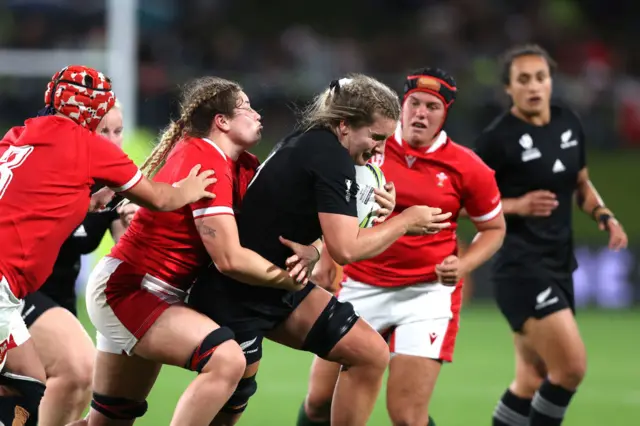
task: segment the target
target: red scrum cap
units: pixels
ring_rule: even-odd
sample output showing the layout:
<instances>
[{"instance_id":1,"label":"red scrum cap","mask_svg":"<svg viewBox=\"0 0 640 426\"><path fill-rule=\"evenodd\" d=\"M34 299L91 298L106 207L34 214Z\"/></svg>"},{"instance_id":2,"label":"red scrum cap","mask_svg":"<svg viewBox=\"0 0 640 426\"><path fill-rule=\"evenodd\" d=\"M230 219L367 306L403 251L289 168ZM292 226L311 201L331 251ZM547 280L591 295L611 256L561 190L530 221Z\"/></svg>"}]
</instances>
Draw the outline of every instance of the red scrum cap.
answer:
<instances>
[{"instance_id":1,"label":"red scrum cap","mask_svg":"<svg viewBox=\"0 0 640 426\"><path fill-rule=\"evenodd\" d=\"M403 97L403 103L411 93L420 92L424 92L432 94L437 97L443 102L445 109L445 114L443 122L435 133L435 137L440 133L448 116L448 112L451 106L455 101L457 93L457 88L456 83L452 76L440 68L431 68L427 67L415 71L408 75L405 81Z\"/></svg>"},{"instance_id":2,"label":"red scrum cap","mask_svg":"<svg viewBox=\"0 0 640 426\"><path fill-rule=\"evenodd\" d=\"M456 98L457 90L456 83L452 76L447 73L443 70L438 68L422 68L411 73L405 80L404 89L403 102L408 95L414 92L426 92L434 95L441 99L447 109L452 105Z\"/></svg>"},{"instance_id":3,"label":"red scrum cap","mask_svg":"<svg viewBox=\"0 0 640 426\"><path fill-rule=\"evenodd\" d=\"M101 120L115 104L116 98L113 92L110 79L100 72L92 68L78 65L70 65L55 73L48 85L44 96L45 106L72 119L80 125L94 132Z\"/></svg>"}]
</instances>

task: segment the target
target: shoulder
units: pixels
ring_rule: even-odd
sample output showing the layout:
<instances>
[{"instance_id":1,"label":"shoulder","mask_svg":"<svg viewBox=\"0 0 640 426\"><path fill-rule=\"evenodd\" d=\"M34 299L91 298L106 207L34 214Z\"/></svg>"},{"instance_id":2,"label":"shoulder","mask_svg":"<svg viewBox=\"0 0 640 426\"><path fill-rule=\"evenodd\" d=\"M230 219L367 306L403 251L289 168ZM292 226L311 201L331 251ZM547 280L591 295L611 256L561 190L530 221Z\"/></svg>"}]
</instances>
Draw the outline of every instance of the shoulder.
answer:
<instances>
[{"instance_id":1,"label":"shoulder","mask_svg":"<svg viewBox=\"0 0 640 426\"><path fill-rule=\"evenodd\" d=\"M215 165L219 167L228 165L228 158L220 148L214 142L204 139L187 137L177 142L169 154L169 158L176 160L184 160L196 164L204 164Z\"/></svg>"},{"instance_id":2,"label":"shoulder","mask_svg":"<svg viewBox=\"0 0 640 426\"><path fill-rule=\"evenodd\" d=\"M457 143L450 139L448 143L447 149L449 153L456 161L460 168L460 171L463 175L469 173L494 173L477 154L471 149Z\"/></svg>"},{"instance_id":3,"label":"shoulder","mask_svg":"<svg viewBox=\"0 0 640 426\"><path fill-rule=\"evenodd\" d=\"M27 119L23 126L11 129L16 136L15 129L19 129L20 135L28 139L33 142L38 142L42 144L51 143L62 140L67 144L81 136L85 136L89 138L98 138L99 136L93 133L69 119L55 116L44 116Z\"/></svg>"},{"instance_id":4,"label":"shoulder","mask_svg":"<svg viewBox=\"0 0 640 426\"><path fill-rule=\"evenodd\" d=\"M296 143L300 149L310 149L322 151L332 151L343 147L334 133L327 129L318 128L320 129L311 129L305 132L299 134L298 133Z\"/></svg>"},{"instance_id":5,"label":"shoulder","mask_svg":"<svg viewBox=\"0 0 640 426\"><path fill-rule=\"evenodd\" d=\"M478 139L480 141L490 140L500 136L513 127L513 120L511 115L508 110L499 115L488 125L482 130Z\"/></svg>"},{"instance_id":6,"label":"shoulder","mask_svg":"<svg viewBox=\"0 0 640 426\"><path fill-rule=\"evenodd\" d=\"M223 152L216 147L208 146L206 141L196 138L185 138L178 141L174 146L170 152L165 163L161 168L157 175L162 179L176 180L181 179L189 173L194 166L201 165L200 171L209 170L214 170L219 183L223 182L222 177L227 177L227 180L232 180L232 172L229 160Z\"/></svg>"},{"instance_id":7,"label":"shoulder","mask_svg":"<svg viewBox=\"0 0 640 426\"><path fill-rule=\"evenodd\" d=\"M554 102L551 106L551 115L553 119L557 119L568 124L576 124L582 127L582 121L578 113L574 110L568 106L558 101L559 102Z\"/></svg>"},{"instance_id":8,"label":"shoulder","mask_svg":"<svg viewBox=\"0 0 640 426\"><path fill-rule=\"evenodd\" d=\"M311 164L325 168L340 168L349 167L353 168L354 163L345 147L340 142L333 132L325 129L312 129L308 131L300 134L295 144L298 150L297 160L303 163Z\"/></svg>"},{"instance_id":9,"label":"shoulder","mask_svg":"<svg viewBox=\"0 0 640 426\"><path fill-rule=\"evenodd\" d=\"M2 139L2 140L10 143L14 143L21 136L24 131L25 127L23 126L17 126L10 129L9 129Z\"/></svg>"}]
</instances>

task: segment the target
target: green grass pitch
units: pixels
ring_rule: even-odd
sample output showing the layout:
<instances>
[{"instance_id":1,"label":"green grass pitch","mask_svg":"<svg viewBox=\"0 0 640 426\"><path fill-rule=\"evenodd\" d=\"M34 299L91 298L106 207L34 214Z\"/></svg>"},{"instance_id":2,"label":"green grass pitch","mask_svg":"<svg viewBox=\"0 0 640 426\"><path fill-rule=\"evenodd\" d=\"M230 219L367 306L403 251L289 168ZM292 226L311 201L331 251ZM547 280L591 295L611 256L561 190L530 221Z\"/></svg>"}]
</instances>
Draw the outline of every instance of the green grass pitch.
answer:
<instances>
[{"instance_id":1,"label":"green grass pitch","mask_svg":"<svg viewBox=\"0 0 640 426\"><path fill-rule=\"evenodd\" d=\"M640 424L640 310L618 312L587 310L579 312L578 319L588 352L588 373L582 387L577 394L564 422L565 426L628 426ZM438 424L444 426L464 426L489 425L492 411L498 398L512 379L513 363L510 332L506 323L493 306L474 305L463 309L461 329L456 350L454 363L443 367L431 406L431 412ZM239 425L278 426L294 425L299 406L305 394L310 363L312 358L310 354L296 351L268 342L258 377L259 387ZM143 426L158 426L168 424L178 398L194 374L171 366L164 368L149 399L149 412L135 424ZM383 393L368 424L372 426L390 425L384 404ZM83 322L93 334L86 316L82 313Z\"/></svg>"}]
</instances>

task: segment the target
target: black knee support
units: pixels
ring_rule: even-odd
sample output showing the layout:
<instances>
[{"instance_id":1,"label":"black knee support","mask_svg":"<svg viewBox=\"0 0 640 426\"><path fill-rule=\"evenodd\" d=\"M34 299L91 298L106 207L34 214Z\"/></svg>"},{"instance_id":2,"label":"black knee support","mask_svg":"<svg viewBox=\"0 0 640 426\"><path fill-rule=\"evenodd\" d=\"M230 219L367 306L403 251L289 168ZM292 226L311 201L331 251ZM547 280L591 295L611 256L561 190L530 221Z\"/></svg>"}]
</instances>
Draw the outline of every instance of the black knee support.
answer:
<instances>
[{"instance_id":1,"label":"black knee support","mask_svg":"<svg viewBox=\"0 0 640 426\"><path fill-rule=\"evenodd\" d=\"M340 302L334 297L333 297L320 315L310 330L302 346L302 350L309 351L321 357L326 357L333 348L347 332L351 329L359 318L350 302Z\"/></svg>"},{"instance_id":2,"label":"black knee support","mask_svg":"<svg viewBox=\"0 0 640 426\"><path fill-rule=\"evenodd\" d=\"M257 382L254 374L253 376L246 378L240 380L235 391L220 411L231 414L237 414L243 412L246 408L250 397L256 393L257 389Z\"/></svg>"},{"instance_id":3,"label":"black knee support","mask_svg":"<svg viewBox=\"0 0 640 426\"><path fill-rule=\"evenodd\" d=\"M218 346L228 340L233 340L235 336L232 330L227 327L222 327L215 330L205 337L199 346L194 351L184 368L200 373L211 357Z\"/></svg>"},{"instance_id":4,"label":"black knee support","mask_svg":"<svg viewBox=\"0 0 640 426\"><path fill-rule=\"evenodd\" d=\"M146 413L148 406L147 401L136 401L125 398L108 396L93 392L93 400L91 402L91 407L105 416L111 419L118 420L128 420L137 418L142 416Z\"/></svg>"}]
</instances>

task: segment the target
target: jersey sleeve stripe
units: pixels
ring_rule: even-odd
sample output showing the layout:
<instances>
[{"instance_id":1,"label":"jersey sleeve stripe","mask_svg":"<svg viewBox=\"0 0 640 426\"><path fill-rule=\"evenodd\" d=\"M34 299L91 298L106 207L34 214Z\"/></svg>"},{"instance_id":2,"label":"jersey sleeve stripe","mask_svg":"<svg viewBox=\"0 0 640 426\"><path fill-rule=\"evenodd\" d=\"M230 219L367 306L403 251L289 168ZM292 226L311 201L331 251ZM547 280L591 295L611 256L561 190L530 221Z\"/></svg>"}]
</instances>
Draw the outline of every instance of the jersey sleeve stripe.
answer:
<instances>
[{"instance_id":1,"label":"jersey sleeve stripe","mask_svg":"<svg viewBox=\"0 0 640 426\"><path fill-rule=\"evenodd\" d=\"M120 187L114 188L110 188L115 192L122 192L126 191L130 189L138 183L142 178L142 174L140 170L139 169L131 180L129 181L124 185Z\"/></svg>"},{"instance_id":2,"label":"jersey sleeve stripe","mask_svg":"<svg viewBox=\"0 0 640 426\"><path fill-rule=\"evenodd\" d=\"M234 211L231 207L223 206L218 206L214 207L211 207L198 209L193 211L194 218L198 218L198 217L215 215L222 214L229 214L234 215Z\"/></svg>"},{"instance_id":3,"label":"jersey sleeve stripe","mask_svg":"<svg viewBox=\"0 0 640 426\"><path fill-rule=\"evenodd\" d=\"M475 222L485 222L490 220L496 217L502 210L502 206L501 201L493 210L486 214L480 216L474 217L470 216L470 219Z\"/></svg>"}]
</instances>

